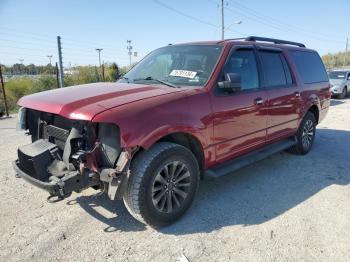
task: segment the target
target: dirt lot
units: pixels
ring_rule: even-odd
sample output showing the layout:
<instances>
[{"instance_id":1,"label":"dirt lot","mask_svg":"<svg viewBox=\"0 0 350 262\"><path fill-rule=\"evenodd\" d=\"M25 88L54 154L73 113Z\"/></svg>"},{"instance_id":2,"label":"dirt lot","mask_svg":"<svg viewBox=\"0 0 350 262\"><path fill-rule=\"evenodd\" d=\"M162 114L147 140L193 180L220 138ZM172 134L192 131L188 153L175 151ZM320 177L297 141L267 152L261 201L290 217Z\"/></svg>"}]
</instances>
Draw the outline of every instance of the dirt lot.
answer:
<instances>
[{"instance_id":1,"label":"dirt lot","mask_svg":"<svg viewBox=\"0 0 350 262\"><path fill-rule=\"evenodd\" d=\"M206 180L202 182L194 204L185 217L172 226L158 231L140 224L129 215L121 202L112 202L92 189L79 194L74 194L68 199L55 204L46 203L47 193L30 185L21 179L16 179L10 163L16 158L16 146L28 143L29 139L20 132L15 132L15 118L0 120L0 183L0 261L163 261L174 261L183 254L191 261L350 261L350 98L346 100L333 100L331 109L326 119L319 125L313 150L306 156L296 156L285 153L278 154L219 180Z\"/></svg>"}]
</instances>

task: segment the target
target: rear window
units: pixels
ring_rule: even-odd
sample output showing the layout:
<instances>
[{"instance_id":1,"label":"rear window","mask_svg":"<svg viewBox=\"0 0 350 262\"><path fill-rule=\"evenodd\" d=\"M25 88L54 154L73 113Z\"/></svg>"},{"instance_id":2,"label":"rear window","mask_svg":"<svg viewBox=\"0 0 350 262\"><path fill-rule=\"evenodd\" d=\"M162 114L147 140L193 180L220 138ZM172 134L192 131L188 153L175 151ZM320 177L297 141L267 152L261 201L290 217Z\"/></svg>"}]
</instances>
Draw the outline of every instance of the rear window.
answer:
<instances>
[{"instance_id":1,"label":"rear window","mask_svg":"<svg viewBox=\"0 0 350 262\"><path fill-rule=\"evenodd\" d=\"M301 77L302 81L306 84L316 83L323 82L329 82L328 77L323 63L320 57L316 52L302 51L290 51L291 57L295 64Z\"/></svg>"},{"instance_id":2,"label":"rear window","mask_svg":"<svg viewBox=\"0 0 350 262\"><path fill-rule=\"evenodd\" d=\"M332 79L345 79L346 75L346 72L344 71L332 71L328 73L329 78Z\"/></svg>"},{"instance_id":3,"label":"rear window","mask_svg":"<svg viewBox=\"0 0 350 262\"><path fill-rule=\"evenodd\" d=\"M259 51L260 56L264 75L265 87L274 87L287 86L292 84L292 80L288 65L287 64L284 57L283 57L282 53L278 52L263 51Z\"/></svg>"}]
</instances>

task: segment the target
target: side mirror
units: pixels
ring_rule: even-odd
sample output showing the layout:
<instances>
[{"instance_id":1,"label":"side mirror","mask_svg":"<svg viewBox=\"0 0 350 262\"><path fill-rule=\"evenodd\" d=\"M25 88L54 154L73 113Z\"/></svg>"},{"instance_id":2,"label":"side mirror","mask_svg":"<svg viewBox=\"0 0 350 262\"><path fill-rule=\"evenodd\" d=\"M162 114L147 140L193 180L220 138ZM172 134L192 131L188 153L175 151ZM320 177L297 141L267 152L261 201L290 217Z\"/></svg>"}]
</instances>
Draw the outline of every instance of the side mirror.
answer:
<instances>
[{"instance_id":1,"label":"side mirror","mask_svg":"<svg viewBox=\"0 0 350 262\"><path fill-rule=\"evenodd\" d=\"M226 73L225 76L225 80L220 82L218 82L218 87L222 90L223 90L227 92L236 92L240 90L241 88L241 77L239 74L233 73Z\"/></svg>"}]
</instances>

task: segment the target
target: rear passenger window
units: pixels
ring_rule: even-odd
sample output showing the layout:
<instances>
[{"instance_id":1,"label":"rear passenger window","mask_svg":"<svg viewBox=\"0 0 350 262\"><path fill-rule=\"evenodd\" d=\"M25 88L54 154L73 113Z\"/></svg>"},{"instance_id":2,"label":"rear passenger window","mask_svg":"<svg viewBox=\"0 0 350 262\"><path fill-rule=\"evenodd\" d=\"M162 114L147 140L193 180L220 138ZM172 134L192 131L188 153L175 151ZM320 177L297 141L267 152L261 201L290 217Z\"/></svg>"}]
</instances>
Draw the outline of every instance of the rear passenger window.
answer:
<instances>
[{"instance_id":1,"label":"rear passenger window","mask_svg":"<svg viewBox=\"0 0 350 262\"><path fill-rule=\"evenodd\" d=\"M304 51L290 51L291 57L296 66L302 80L304 84L307 84L323 82L328 82L329 80L323 63L320 57L316 52Z\"/></svg>"},{"instance_id":2,"label":"rear passenger window","mask_svg":"<svg viewBox=\"0 0 350 262\"><path fill-rule=\"evenodd\" d=\"M262 65L262 69L264 76L264 87L276 87L287 86L292 84L292 79L290 71L287 63L284 57L281 52L265 51L259 51L260 56Z\"/></svg>"}]
</instances>

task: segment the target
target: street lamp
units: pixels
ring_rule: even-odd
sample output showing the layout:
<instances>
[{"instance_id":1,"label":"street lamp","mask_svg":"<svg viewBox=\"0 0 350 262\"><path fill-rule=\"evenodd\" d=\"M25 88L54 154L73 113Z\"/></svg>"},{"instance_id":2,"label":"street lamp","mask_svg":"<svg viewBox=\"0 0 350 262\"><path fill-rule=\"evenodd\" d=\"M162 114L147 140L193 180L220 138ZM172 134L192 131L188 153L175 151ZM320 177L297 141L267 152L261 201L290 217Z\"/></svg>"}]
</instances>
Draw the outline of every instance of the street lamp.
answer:
<instances>
[{"instance_id":1,"label":"street lamp","mask_svg":"<svg viewBox=\"0 0 350 262\"><path fill-rule=\"evenodd\" d=\"M235 25L239 25L243 23L241 22L243 21L239 20L237 21L236 21L230 25L224 28L226 29L226 30Z\"/></svg>"}]
</instances>

